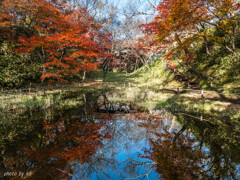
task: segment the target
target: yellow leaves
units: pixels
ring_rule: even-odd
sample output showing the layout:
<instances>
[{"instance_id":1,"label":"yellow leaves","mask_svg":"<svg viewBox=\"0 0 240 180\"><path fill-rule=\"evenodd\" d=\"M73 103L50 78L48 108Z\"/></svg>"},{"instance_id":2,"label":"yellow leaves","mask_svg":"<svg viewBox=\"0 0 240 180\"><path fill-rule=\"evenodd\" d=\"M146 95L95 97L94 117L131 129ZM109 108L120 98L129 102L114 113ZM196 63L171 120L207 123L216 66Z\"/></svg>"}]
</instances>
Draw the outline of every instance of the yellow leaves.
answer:
<instances>
[{"instance_id":1,"label":"yellow leaves","mask_svg":"<svg viewBox=\"0 0 240 180\"><path fill-rule=\"evenodd\" d=\"M224 43L224 38L223 37L215 36L209 36L209 39L219 43L222 44Z\"/></svg>"},{"instance_id":2,"label":"yellow leaves","mask_svg":"<svg viewBox=\"0 0 240 180\"><path fill-rule=\"evenodd\" d=\"M222 20L223 24L225 24L226 26L227 22L226 20Z\"/></svg>"},{"instance_id":3,"label":"yellow leaves","mask_svg":"<svg viewBox=\"0 0 240 180\"><path fill-rule=\"evenodd\" d=\"M233 31L232 31L234 27L235 26L236 26L238 22L236 21L238 20L232 19L226 19L222 20L219 20L218 24L220 24L216 27L225 33L229 35L233 35Z\"/></svg>"},{"instance_id":4,"label":"yellow leaves","mask_svg":"<svg viewBox=\"0 0 240 180\"><path fill-rule=\"evenodd\" d=\"M227 20L223 20L221 21L225 26L226 27L234 25L237 25L237 20L231 19Z\"/></svg>"},{"instance_id":5,"label":"yellow leaves","mask_svg":"<svg viewBox=\"0 0 240 180\"><path fill-rule=\"evenodd\" d=\"M29 15L27 18L26 16L26 23L29 24L31 23L32 19Z\"/></svg>"}]
</instances>

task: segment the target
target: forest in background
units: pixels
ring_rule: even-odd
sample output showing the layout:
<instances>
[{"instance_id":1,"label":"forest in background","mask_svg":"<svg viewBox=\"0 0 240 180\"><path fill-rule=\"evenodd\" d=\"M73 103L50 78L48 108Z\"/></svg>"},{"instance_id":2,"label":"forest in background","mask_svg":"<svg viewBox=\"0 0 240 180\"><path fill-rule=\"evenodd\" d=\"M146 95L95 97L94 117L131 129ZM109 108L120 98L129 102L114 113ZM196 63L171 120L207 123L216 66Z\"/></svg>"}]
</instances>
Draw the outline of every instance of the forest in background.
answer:
<instances>
[{"instance_id":1,"label":"forest in background","mask_svg":"<svg viewBox=\"0 0 240 180\"><path fill-rule=\"evenodd\" d=\"M2 0L0 11L0 85L4 88L17 88L39 83L52 84L56 82L67 83L74 81L80 82L89 77L94 77L91 72L100 70L104 72L104 80L109 71L130 73L143 66L149 71L149 78L162 78L152 76L158 73L158 68L154 68L154 73L150 67L154 65L154 61L161 61L175 73L180 73L190 81L202 88L212 88L216 87L235 88L239 86L240 78L240 59L239 5L238 1L224 0L190 0L184 1L178 0L148 1L147 4L139 0L134 1L127 1L121 8L118 2L112 1L88 0L84 2L76 0L72 1L60 0L39 1L35 0Z\"/></svg>"}]
</instances>

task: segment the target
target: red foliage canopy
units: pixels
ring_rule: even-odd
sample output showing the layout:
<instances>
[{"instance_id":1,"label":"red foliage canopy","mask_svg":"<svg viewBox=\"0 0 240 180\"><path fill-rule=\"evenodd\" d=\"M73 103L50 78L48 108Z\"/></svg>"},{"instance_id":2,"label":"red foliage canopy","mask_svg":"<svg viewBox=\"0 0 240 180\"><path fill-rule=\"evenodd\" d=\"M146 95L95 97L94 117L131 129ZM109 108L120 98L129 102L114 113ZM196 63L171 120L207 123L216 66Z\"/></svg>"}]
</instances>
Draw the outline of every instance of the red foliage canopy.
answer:
<instances>
[{"instance_id":1,"label":"red foliage canopy","mask_svg":"<svg viewBox=\"0 0 240 180\"><path fill-rule=\"evenodd\" d=\"M94 23L93 17L89 16L85 9L74 9L67 4L67 2L51 1L44 0L40 1L36 0L4 0L0 9L0 25L10 29L17 28L23 30L14 37L15 41L18 43L18 47L14 50L19 53L27 53L36 52L43 63L43 73L41 79L44 80L48 78L58 79L59 81L63 81L65 76L74 75L81 70L86 71L94 71L98 70L99 63L95 62L96 58L105 55L101 43L102 40L107 39L108 35L100 33L101 26ZM8 40L12 41L13 39L9 37Z\"/></svg>"}]
</instances>

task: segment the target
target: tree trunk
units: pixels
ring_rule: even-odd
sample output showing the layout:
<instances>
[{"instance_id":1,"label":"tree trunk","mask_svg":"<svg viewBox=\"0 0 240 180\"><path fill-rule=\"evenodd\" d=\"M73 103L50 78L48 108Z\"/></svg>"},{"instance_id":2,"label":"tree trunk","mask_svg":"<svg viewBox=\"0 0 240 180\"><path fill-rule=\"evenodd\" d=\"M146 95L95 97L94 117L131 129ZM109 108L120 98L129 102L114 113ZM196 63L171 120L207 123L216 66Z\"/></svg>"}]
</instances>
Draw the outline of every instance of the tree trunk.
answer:
<instances>
[{"instance_id":1,"label":"tree trunk","mask_svg":"<svg viewBox=\"0 0 240 180\"><path fill-rule=\"evenodd\" d=\"M84 71L82 81L84 82L86 78L86 71Z\"/></svg>"},{"instance_id":2,"label":"tree trunk","mask_svg":"<svg viewBox=\"0 0 240 180\"><path fill-rule=\"evenodd\" d=\"M203 24L199 24L202 26L203 30L204 36L202 36L204 40L205 49L207 54L210 55L211 55L210 50L209 52L208 41L206 35L207 32L206 31L205 25Z\"/></svg>"},{"instance_id":3,"label":"tree trunk","mask_svg":"<svg viewBox=\"0 0 240 180\"><path fill-rule=\"evenodd\" d=\"M233 24L232 32L232 36L231 40L232 46L232 48L235 52L235 28Z\"/></svg>"},{"instance_id":4,"label":"tree trunk","mask_svg":"<svg viewBox=\"0 0 240 180\"><path fill-rule=\"evenodd\" d=\"M134 68L134 72L137 70L138 58L136 58L135 67Z\"/></svg>"},{"instance_id":5,"label":"tree trunk","mask_svg":"<svg viewBox=\"0 0 240 180\"><path fill-rule=\"evenodd\" d=\"M121 64L122 62L121 51L119 53L119 72L121 72Z\"/></svg>"},{"instance_id":6,"label":"tree trunk","mask_svg":"<svg viewBox=\"0 0 240 180\"><path fill-rule=\"evenodd\" d=\"M107 71L105 70L103 70L103 74L104 72L103 77L103 82L106 82Z\"/></svg>"},{"instance_id":7,"label":"tree trunk","mask_svg":"<svg viewBox=\"0 0 240 180\"><path fill-rule=\"evenodd\" d=\"M148 63L149 62L144 61L143 58L142 58L139 56L138 56L142 62L145 67L146 65L149 71L151 77L152 72L151 74L151 71L150 67ZM144 67L144 69L145 69L145 68Z\"/></svg>"}]
</instances>

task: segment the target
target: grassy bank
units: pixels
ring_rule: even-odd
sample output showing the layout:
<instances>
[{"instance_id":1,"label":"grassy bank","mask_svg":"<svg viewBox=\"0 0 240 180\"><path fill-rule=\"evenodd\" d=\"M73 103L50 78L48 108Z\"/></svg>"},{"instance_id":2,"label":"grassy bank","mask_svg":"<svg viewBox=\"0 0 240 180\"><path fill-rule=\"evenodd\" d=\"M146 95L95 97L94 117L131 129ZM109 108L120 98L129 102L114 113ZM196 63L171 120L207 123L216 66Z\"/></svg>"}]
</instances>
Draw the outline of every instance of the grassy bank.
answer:
<instances>
[{"instance_id":1,"label":"grassy bank","mask_svg":"<svg viewBox=\"0 0 240 180\"><path fill-rule=\"evenodd\" d=\"M137 87L129 87L123 88L119 87L115 87L115 91L113 94L112 92L107 94L108 99L112 102L133 102L141 106L147 107L147 109L152 110L158 110L162 108L167 108L173 110L173 111L181 109L181 110L195 112L204 112L213 115L222 117L224 116L228 116L234 119L240 118L240 104L235 104L230 102L219 100L202 99L200 96L192 97L186 94L179 95L179 96L174 93L166 92L162 91L148 90L145 88L135 86Z\"/></svg>"},{"instance_id":2,"label":"grassy bank","mask_svg":"<svg viewBox=\"0 0 240 180\"><path fill-rule=\"evenodd\" d=\"M174 78L174 75L168 70L164 69L160 61L156 61L150 65L151 71L151 75L146 67L142 67L132 74L109 72L106 79L106 82L102 82L103 76L103 72L94 72L94 81L92 82L80 84L76 83L46 91L46 95L40 94L24 94L1 96L0 108L1 112L10 112L19 109L42 107L47 108L54 106L58 106L62 108L77 106L84 103L84 95L88 93L88 97L92 96L95 101L100 94L107 94L108 99L113 102L134 102L139 105L146 107L150 110L154 110L163 108L178 109L183 107L187 111L203 111L212 115L227 116L234 118L240 118L240 105L237 101L237 98L229 97L224 98L216 94L205 94L206 98L202 99L200 93L180 91L178 96L176 87L186 88L186 83L180 82Z\"/></svg>"},{"instance_id":3,"label":"grassy bank","mask_svg":"<svg viewBox=\"0 0 240 180\"><path fill-rule=\"evenodd\" d=\"M108 97L112 101L131 101L139 104L140 105L145 106L150 110L158 109L163 107L172 108L178 108L183 107L187 111L203 111L210 114L215 115L222 117L224 116L228 116L235 119L240 117L240 110L239 97L224 95L215 94L214 92L229 93L233 93L238 94L238 92L233 92L228 89L222 90L225 86L221 87L219 86L213 89L210 89L213 93L209 92L204 94L205 98L203 100L201 97L201 93L195 92L181 91L181 89L188 88L186 82L180 82L176 80L172 72L163 68L161 61L157 60L150 65L151 75L146 67L142 67L135 72L130 74L109 72L106 79L106 82L111 84L115 89L114 93L110 93ZM97 80L100 82L103 76L102 72L97 72L95 75ZM177 90L176 86L180 88L180 95L177 95ZM234 88L234 82L231 87L228 83L228 88ZM208 87L202 87L201 89L209 90Z\"/></svg>"},{"instance_id":4,"label":"grassy bank","mask_svg":"<svg viewBox=\"0 0 240 180\"><path fill-rule=\"evenodd\" d=\"M67 108L79 105L84 103L84 95L89 94L93 96L94 98L99 93L101 94L103 90L107 88L106 85L102 85L94 83L85 83L80 86L78 85L80 84L71 84L63 86L61 86L57 88L46 89L45 93L44 95L42 91L37 91L30 93L27 92L23 93L6 93L8 94L1 93L0 98L0 113L10 113L18 111L23 111L26 109L31 109L39 107L46 108L46 109L55 106L53 107L64 108L62 109Z\"/></svg>"}]
</instances>

